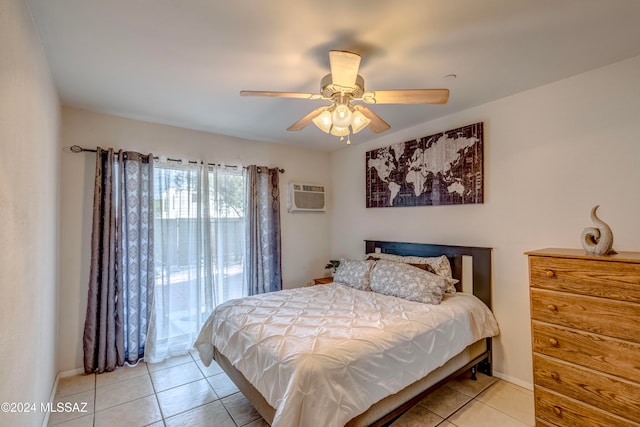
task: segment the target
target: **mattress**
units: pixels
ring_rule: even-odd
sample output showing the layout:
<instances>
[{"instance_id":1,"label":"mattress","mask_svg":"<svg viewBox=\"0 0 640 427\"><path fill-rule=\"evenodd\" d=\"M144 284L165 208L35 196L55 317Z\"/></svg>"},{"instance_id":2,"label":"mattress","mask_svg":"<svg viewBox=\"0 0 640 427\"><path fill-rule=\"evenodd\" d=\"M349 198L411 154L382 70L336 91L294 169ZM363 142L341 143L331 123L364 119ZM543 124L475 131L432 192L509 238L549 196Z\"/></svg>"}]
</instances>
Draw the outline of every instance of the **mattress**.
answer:
<instances>
[{"instance_id":1,"label":"mattress","mask_svg":"<svg viewBox=\"0 0 640 427\"><path fill-rule=\"evenodd\" d=\"M497 335L498 327L490 310L473 295L461 293L446 297L440 305L430 305L363 291L335 283L327 285L294 289L229 301L217 307L203 327L195 345L204 364L211 364L214 346L255 388L276 411L272 425L276 427L291 426L341 426L385 397L396 393L433 371L471 344L483 338Z\"/></svg>"}]
</instances>

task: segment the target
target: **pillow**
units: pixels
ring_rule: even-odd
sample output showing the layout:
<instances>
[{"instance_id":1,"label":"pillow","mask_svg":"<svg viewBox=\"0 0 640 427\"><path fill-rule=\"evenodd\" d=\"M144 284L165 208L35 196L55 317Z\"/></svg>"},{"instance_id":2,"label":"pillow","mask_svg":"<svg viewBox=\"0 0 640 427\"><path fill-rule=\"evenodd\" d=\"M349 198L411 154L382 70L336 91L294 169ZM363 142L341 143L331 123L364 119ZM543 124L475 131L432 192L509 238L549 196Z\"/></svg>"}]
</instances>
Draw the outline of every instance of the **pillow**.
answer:
<instances>
[{"instance_id":1,"label":"pillow","mask_svg":"<svg viewBox=\"0 0 640 427\"><path fill-rule=\"evenodd\" d=\"M433 273L444 278L447 284L445 291L446 293L455 294L456 290L454 285L460 281L453 278L452 275L451 265L447 257L443 255L438 257L401 256L393 254L376 253L366 254L365 260L369 258L368 257L406 263L413 265L428 265L433 269Z\"/></svg>"},{"instance_id":2,"label":"pillow","mask_svg":"<svg viewBox=\"0 0 640 427\"><path fill-rule=\"evenodd\" d=\"M375 262L368 260L363 261L355 260L346 260L341 258L340 263L335 272L333 278L334 282L339 282L360 290L366 291L370 291L370 271Z\"/></svg>"},{"instance_id":3,"label":"pillow","mask_svg":"<svg viewBox=\"0 0 640 427\"><path fill-rule=\"evenodd\" d=\"M404 257L399 255L383 253L370 253L365 256L365 260L369 257L374 258L378 260L382 259L390 261L403 262Z\"/></svg>"},{"instance_id":4,"label":"pillow","mask_svg":"<svg viewBox=\"0 0 640 427\"><path fill-rule=\"evenodd\" d=\"M433 274L437 274L436 273L432 266L428 264L427 264L407 263L412 266L420 269L425 270ZM366 260L372 260L376 261L380 259L372 256L367 256Z\"/></svg>"},{"instance_id":5,"label":"pillow","mask_svg":"<svg viewBox=\"0 0 640 427\"><path fill-rule=\"evenodd\" d=\"M439 304L443 297L445 288L447 284L444 278L424 270L418 269L406 263L383 260L379 260L375 264L371 272L370 285L372 291L413 301L431 304Z\"/></svg>"}]
</instances>

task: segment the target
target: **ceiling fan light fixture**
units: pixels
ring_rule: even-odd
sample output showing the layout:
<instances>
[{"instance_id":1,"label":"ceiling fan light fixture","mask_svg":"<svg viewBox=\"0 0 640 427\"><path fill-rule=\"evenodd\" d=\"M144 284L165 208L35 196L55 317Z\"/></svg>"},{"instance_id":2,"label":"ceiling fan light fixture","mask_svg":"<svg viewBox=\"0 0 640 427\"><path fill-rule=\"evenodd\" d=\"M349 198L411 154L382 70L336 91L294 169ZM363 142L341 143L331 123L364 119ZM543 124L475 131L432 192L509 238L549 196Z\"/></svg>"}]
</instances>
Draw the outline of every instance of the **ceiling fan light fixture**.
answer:
<instances>
[{"instance_id":1,"label":"ceiling fan light fixture","mask_svg":"<svg viewBox=\"0 0 640 427\"><path fill-rule=\"evenodd\" d=\"M345 104L340 104L336 106L331 115L332 122L335 127L348 128L351 123L352 117L352 113L350 108Z\"/></svg>"},{"instance_id":2,"label":"ceiling fan light fixture","mask_svg":"<svg viewBox=\"0 0 640 427\"><path fill-rule=\"evenodd\" d=\"M329 53L330 73L321 78L320 94L295 92L257 91L242 90L240 96L258 96L301 99L330 101L331 105L325 105L310 112L288 127L287 131L300 131L312 122L322 131L340 137L341 142L347 135L347 144L351 143L349 137L351 133L357 133L367 127L376 134L389 130L391 126L374 112L364 105L360 104L351 105L351 101L360 101L366 104L445 104L449 98L449 89L395 89L371 91L365 92L364 78L358 74L361 61L360 55L353 52L332 49ZM456 78L453 73L444 77L446 79Z\"/></svg>"},{"instance_id":3,"label":"ceiling fan light fixture","mask_svg":"<svg viewBox=\"0 0 640 427\"><path fill-rule=\"evenodd\" d=\"M370 119L366 117L363 113L359 111L354 111L352 115L351 125L353 133L355 134L359 132L368 126L371 121Z\"/></svg>"},{"instance_id":4,"label":"ceiling fan light fixture","mask_svg":"<svg viewBox=\"0 0 640 427\"><path fill-rule=\"evenodd\" d=\"M329 133L332 126L332 115L330 111L323 111L322 113L313 119L313 123L321 130L326 133Z\"/></svg>"},{"instance_id":5,"label":"ceiling fan light fixture","mask_svg":"<svg viewBox=\"0 0 640 427\"><path fill-rule=\"evenodd\" d=\"M331 129L330 132L332 135L337 136L343 137L344 136L348 136L350 132L349 127L342 127L334 125Z\"/></svg>"}]
</instances>

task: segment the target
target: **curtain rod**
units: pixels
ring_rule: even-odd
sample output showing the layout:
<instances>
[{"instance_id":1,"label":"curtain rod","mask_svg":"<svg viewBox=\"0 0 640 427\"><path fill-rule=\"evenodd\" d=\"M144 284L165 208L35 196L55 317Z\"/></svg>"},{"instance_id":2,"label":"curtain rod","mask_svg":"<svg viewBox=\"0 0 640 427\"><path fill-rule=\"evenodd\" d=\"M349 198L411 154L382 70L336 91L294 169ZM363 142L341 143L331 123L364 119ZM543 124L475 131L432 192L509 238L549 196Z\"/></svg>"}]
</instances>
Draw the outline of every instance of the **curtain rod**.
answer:
<instances>
[{"instance_id":1,"label":"curtain rod","mask_svg":"<svg viewBox=\"0 0 640 427\"><path fill-rule=\"evenodd\" d=\"M74 153L91 152L96 153L97 151L96 149L86 148L81 147L77 145L73 145L64 149ZM237 169L237 165L218 164L212 163L207 163L208 166L223 166ZM176 162L181 163L184 161L181 159L166 158L170 162ZM198 164L198 161L188 160L187 162L190 164ZM284 173L285 169L277 167L274 169L278 169L279 173ZM160 157L154 156L154 160L158 161ZM243 168L247 168L244 165Z\"/></svg>"}]
</instances>

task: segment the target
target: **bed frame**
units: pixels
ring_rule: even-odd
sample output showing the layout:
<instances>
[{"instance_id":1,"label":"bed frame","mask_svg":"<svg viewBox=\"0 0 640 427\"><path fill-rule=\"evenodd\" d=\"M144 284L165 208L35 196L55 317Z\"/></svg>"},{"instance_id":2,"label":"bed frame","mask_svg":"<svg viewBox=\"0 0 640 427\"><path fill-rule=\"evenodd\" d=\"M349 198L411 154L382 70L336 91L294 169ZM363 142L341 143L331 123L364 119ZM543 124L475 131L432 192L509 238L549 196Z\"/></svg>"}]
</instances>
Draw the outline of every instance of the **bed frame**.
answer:
<instances>
[{"instance_id":1,"label":"bed frame","mask_svg":"<svg viewBox=\"0 0 640 427\"><path fill-rule=\"evenodd\" d=\"M468 348L474 347L473 358L457 368L448 368L446 364L419 381L411 385L395 395L390 396L373 405L369 410L348 422L347 427L366 425L379 427L389 425L430 393L441 387L447 382L471 369L472 379L475 379L476 369L490 376L492 375L491 360L491 338L487 338L484 342L477 342ZM462 291L462 256L471 256L473 260L472 276L473 280L473 294L491 308L491 248L407 243L365 240L365 253L379 252L406 256L410 255L428 257L446 255L451 264L453 277L461 281L455 287ZM214 359L267 422L274 418L275 411L264 398L227 359L214 348ZM388 410L389 406L396 409ZM478 345L483 347L478 351ZM436 379L429 381L430 377Z\"/></svg>"},{"instance_id":2,"label":"bed frame","mask_svg":"<svg viewBox=\"0 0 640 427\"><path fill-rule=\"evenodd\" d=\"M453 277L460 281L456 286L457 291L462 291L463 283L463 256L472 256L472 278L473 294L491 309L492 263L492 248L411 243L365 240L365 254L378 252L407 256L434 257L444 255L449 259L451 265ZM462 367L456 370L379 419L371 425L376 427L389 425L426 396L466 371L471 370L471 379L476 380L476 370L492 377L492 338L486 338L484 351Z\"/></svg>"}]
</instances>

